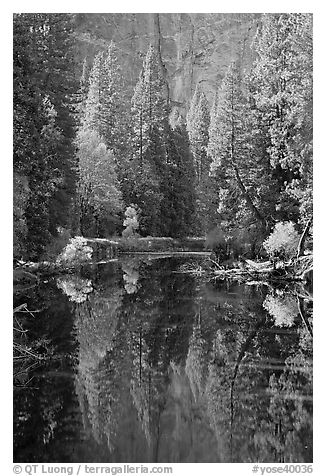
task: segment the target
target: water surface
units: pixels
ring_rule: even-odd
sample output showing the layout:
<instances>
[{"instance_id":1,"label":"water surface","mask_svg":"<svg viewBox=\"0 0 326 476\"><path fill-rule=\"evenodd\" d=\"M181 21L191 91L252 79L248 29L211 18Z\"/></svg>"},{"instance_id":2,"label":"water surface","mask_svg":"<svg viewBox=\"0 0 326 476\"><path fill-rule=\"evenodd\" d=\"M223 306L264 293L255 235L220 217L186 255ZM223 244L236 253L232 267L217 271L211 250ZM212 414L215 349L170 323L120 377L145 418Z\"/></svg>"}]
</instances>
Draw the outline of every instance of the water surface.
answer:
<instances>
[{"instance_id":1,"label":"water surface","mask_svg":"<svg viewBox=\"0 0 326 476\"><path fill-rule=\"evenodd\" d=\"M116 262L85 267L78 275L62 276L15 296L15 305L26 302L29 309L40 311L26 319L29 341L38 342L48 358L34 366L16 379L14 391L14 462L312 462L312 350L310 304L304 301L302 309L308 317L306 325L299 311L297 295L265 286L211 283L178 271L187 257L149 260L139 256L120 259Z\"/></svg>"}]
</instances>

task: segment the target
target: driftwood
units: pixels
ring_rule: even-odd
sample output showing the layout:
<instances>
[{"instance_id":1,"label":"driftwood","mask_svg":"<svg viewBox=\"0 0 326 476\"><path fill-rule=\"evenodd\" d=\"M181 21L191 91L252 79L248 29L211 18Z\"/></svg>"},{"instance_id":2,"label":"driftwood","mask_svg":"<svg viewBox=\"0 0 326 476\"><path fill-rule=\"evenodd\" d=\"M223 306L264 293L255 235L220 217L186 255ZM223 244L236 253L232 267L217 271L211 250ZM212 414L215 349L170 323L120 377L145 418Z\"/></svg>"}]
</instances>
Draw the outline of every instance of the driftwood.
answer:
<instances>
[{"instance_id":1,"label":"driftwood","mask_svg":"<svg viewBox=\"0 0 326 476\"><path fill-rule=\"evenodd\" d=\"M14 284L22 284L15 279L16 273L24 273L24 276L29 276L31 279L30 283L38 284L41 275L42 277L56 275L58 274L72 272L81 265L80 263L68 265L62 263L58 263L45 261L36 263L32 262L26 263L19 268L18 270L14 269ZM32 277L35 279L32 282Z\"/></svg>"},{"instance_id":2,"label":"driftwood","mask_svg":"<svg viewBox=\"0 0 326 476\"><path fill-rule=\"evenodd\" d=\"M209 279L220 280L251 281L264 282L300 282L304 284L310 284L311 279L307 280L312 272L313 266L313 260L312 255L303 256L285 263L281 261L276 264L270 261L258 262L247 259L242 262L236 264L231 268L224 268L213 260L209 258L210 268L205 270L202 266L189 266L182 272L188 272L195 275L207 275Z\"/></svg>"}]
</instances>

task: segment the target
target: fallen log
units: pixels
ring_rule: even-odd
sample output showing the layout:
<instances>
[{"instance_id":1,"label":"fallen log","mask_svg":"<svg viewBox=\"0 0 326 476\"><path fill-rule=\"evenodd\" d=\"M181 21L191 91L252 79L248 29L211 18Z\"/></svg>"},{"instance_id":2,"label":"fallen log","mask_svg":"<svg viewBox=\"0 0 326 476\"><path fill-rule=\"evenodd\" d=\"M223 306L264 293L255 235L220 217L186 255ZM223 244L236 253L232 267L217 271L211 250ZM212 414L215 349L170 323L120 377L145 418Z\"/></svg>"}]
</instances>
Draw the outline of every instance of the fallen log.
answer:
<instances>
[{"instance_id":1,"label":"fallen log","mask_svg":"<svg viewBox=\"0 0 326 476\"><path fill-rule=\"evenodd\" d=\"M257 270L266 269L271 269L272 265L272 263L270 260L263 262L256 262L252 260L247 259L243 261L250 267Z\"/></svg>"},{"instance_id":2,"label":"fallen log","mask_svg":"<svg viewBox=\"0 0 326 476\"><path fill-rule=\"evenodd\" d=\"M303 284L312 282L313 259L312 255L308 255L286 262L277 262L275 267L271 261L259 262L247 259L233 268L226 269L222 269L220 265L209 270L209 273L212 279L225 279L245 281L249 279L251 280L275 282L302 282Z\"/></svg>"}]
</instances>

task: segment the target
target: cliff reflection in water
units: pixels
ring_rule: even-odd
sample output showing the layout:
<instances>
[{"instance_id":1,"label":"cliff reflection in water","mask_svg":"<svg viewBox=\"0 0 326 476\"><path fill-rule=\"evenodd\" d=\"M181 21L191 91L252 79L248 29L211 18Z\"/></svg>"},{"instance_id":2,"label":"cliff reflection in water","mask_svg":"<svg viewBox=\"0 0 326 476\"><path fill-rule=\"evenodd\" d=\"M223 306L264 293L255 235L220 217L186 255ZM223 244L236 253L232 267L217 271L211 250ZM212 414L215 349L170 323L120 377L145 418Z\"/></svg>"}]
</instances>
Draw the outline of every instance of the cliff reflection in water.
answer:
<instances>
[{"instance_id":1,"label":"cliff reflection in water","mask_svg":"<svg viewBox=\"0 0 326 476\"><path fill-rule=\"evenodd\" d=\"M84 271L77 279L71 275L58 283L58 292L73 314L76 349L72 392L76 395L73 420L67 428L77 449L69 461L125 462L312 462L312 368L311 309L305 300L300 309L296 296L263 287L232 285L213 286L186 274L176 272L181 261L171 258L145 263L138 259L126 260L121 264L101 265ZM58 435L55 431L45 446L52 446L50 459L57 458L54 448L64 444L65 428ZM300 311L305 313L304 321Z\"/></svg>"}]
</instances>

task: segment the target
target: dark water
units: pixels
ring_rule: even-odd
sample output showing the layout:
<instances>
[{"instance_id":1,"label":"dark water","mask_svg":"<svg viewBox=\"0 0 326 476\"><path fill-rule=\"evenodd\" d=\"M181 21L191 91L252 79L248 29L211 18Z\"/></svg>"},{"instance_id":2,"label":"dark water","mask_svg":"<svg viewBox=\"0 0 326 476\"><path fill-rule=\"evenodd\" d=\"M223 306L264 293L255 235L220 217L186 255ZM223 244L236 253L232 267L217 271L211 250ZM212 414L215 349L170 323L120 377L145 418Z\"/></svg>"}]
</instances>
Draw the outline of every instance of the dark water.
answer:
<instances>
[{"instance_id":1,"label":"dark water","mask_svg":"<svg viewBox=\"0 0 326 476\"><path fill-rule=\"evenodd\" d=\"M28 330L27 339L48 357L39 363L30 361L31 368L16 373L14 392L14 462L312 462L312 339L310 334L311 316L310 304L304 302L301 311L305 313L306 325L299 312L296 295L262 286L216 285L177 271L185 259L170 258L150 261L139 258L125 258L121 262L90 266L77 275L68 275L15 295L16 305L26 302L35 316L26 315L24 324Z\"/></svg>"}]
</instances>

